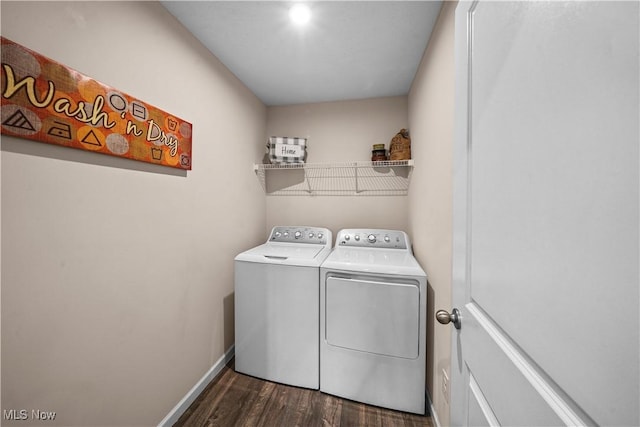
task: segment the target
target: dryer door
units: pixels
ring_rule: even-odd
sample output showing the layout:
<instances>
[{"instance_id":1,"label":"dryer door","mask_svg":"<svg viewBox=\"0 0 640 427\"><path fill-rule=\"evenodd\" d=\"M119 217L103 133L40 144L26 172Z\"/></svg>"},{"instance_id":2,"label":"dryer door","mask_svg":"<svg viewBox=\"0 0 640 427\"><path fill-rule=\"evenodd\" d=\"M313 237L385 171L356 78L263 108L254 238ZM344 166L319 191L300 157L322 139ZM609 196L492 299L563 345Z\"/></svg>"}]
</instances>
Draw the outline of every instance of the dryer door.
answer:
<instances>
[{"instance_id":1,"label":"dryer door","mask_svg":"<svg viewBox=\"0 0 640 427\"><path fill-rule=\"evenodd\" d=\"M328 345L342 348L387 356L411 359L417 358L419 354L419 333L420 295L419 282L410 280L399 282L384 281L375 278L337 277L330 277L326 279L325 316L325 339Z\"/></svg>"}]
</instances>

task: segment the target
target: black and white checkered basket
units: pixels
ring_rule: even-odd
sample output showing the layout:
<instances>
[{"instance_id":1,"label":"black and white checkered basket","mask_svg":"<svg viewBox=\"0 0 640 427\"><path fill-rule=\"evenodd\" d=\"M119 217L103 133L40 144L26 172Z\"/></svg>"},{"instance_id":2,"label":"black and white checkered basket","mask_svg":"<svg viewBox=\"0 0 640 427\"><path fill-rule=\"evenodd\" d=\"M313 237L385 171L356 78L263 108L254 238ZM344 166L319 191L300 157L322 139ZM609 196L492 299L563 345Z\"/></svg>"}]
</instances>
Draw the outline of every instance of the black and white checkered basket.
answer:
<instances>
[{"instance_id":1,"label":"black and white checkered basket","mask_svg":"<svg viewBox=\"0 0 640 427\"><path fill-rule=\"evenodd\" d=\"M269 155L269 159L272 164L285 163L303 163L306 161L307 151L307 138L289 137L276 137L274 136L269 138L267 145Z\"/></svg>"}]
</instances>

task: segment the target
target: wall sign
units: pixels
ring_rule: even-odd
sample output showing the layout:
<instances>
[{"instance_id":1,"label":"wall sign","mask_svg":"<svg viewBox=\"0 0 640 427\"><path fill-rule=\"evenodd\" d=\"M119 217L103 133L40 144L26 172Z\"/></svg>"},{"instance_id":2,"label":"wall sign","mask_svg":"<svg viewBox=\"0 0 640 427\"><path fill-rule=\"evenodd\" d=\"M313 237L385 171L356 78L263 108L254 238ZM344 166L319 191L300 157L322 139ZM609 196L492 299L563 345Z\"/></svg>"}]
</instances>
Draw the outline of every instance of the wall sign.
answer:
<instances>
[{"instance_id":1,"label":"wall sign","mask_svg":"<svg viewBox=\"0 0 640 427\"><path fill-rule=\"evenodd\" d=\"M2 61L1 78L2 97L1 101L0 130L4 134L64 146L92 151L191 171L191 146L192 124L123 93L0 36Z\"/></svg>"}]
</instances>

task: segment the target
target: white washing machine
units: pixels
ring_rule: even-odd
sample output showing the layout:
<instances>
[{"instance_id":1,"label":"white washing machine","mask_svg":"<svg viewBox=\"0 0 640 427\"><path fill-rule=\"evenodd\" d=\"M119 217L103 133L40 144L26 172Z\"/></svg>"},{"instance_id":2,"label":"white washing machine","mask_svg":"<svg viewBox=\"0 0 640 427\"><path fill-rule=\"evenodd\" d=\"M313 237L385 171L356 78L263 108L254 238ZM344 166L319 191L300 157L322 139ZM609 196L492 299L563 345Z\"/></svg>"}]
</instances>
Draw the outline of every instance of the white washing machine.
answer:
<instances>
[{"instance_id":1,"label":"white washing machine","mask_svg":"<svg viewBox=\"0 0 640 427\"><path fill-rule=\"evenodd\" d=\"M421 414L425 414L426 336L426 274L414 257L407 234L401 231L372 229L344 229L337 234L334 250L321 266L320 319L320 391L365 403L397 410Z\"/></svg>"},{"instance_id":2,"label":"white washing machine","mask_svg":"<svg viewBox=\"0 0 640 427\"><path fill-rule=\"evenodd\" d=\"M319 267L331 251L332 232L325 228L298 226L278 226L273 228L266 243L242 253L235 258L235 368L238 372L276 382L313 389L319 389Z\"/></svg>"}]
</instances>

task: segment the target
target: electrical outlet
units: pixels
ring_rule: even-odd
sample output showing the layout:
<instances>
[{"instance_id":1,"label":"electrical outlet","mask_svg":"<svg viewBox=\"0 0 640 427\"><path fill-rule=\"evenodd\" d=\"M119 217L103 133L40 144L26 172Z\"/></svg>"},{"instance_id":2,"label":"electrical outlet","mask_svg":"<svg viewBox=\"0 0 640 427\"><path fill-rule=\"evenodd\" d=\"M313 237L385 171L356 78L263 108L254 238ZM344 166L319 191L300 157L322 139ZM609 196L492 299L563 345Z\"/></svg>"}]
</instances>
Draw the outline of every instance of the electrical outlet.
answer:
<instances>
[{"instance_id":1,"label":"electrical outlet","mask_svg":"<svg viewBox=\"0 0 640 427\"><path fill-rule=\"evenodd\" d=\"M449 398L449 378L445 370L443 368L442 373L442 380L441 389L446 401L448 402Z\"/></svg>"}]
</instances>

